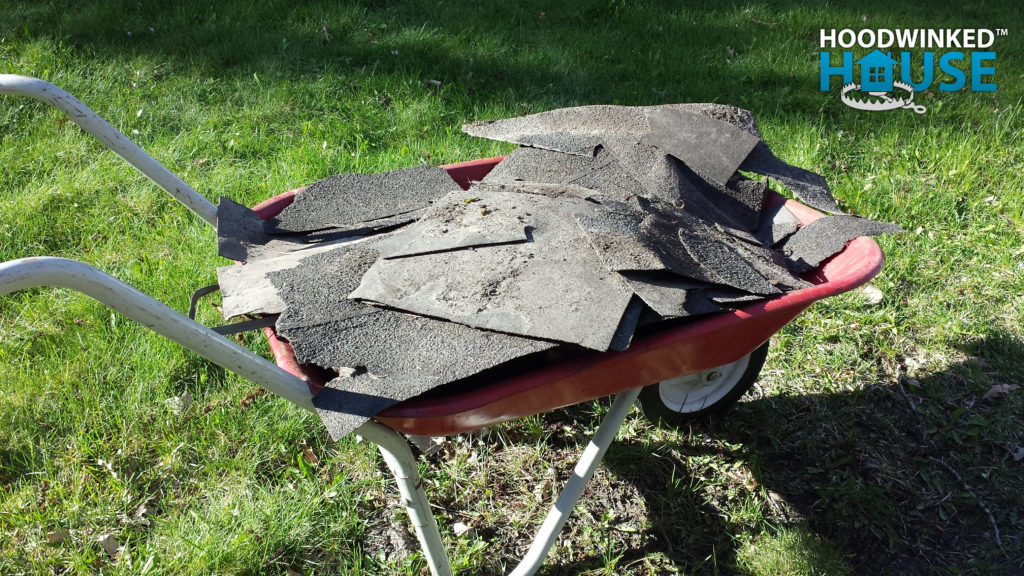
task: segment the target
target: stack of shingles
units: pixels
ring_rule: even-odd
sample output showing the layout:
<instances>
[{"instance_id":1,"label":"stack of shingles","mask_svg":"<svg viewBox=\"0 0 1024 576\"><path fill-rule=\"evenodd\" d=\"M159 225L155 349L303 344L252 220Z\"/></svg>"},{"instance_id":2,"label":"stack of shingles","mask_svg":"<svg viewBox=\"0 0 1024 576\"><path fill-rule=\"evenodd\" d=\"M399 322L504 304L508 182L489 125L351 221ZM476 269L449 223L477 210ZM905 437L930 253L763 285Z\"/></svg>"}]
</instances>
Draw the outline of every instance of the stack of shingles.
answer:
<instances>
[{"instance_id":1,"label":"stack of shingles","mask_svg":"<svg viewBox=\"0 0 1024 576\"><path fill-rule=\"evenodd\" d=\"M782 163L762 142L750 113L726 106L697 104L647 107L590 106L465 126L466 133L522 145L469 191L460 190L441 168L424 166L375 175L344 174L318 182L297 195L293 204L266 224L248 209L222 199L218 234L221 254L247 264L219 269L226 316L253 313L278 314L277 333L291 342L299 360L339 372L314 401L331 434L339 438L391 404L526 356L545 356L557 345L602 351L627 349L638 323L714 312L809 285L796 275L811 270L858 236L899 231L896 226L844 215L826 217L799 230L797 219L780 204L766 204L767 185L741 175L742 170L762 174L782 183L807 204L830 213L840 212L822 176Z\"/></svg>"}]
</instances>

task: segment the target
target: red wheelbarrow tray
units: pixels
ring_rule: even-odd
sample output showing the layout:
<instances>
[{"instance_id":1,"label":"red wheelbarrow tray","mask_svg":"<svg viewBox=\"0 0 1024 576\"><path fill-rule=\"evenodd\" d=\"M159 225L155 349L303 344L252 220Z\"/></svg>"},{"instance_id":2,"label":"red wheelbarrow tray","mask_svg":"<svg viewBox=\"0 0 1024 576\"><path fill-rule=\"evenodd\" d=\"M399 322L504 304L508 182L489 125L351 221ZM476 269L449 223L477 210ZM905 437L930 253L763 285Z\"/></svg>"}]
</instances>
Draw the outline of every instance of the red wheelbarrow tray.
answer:
<instances>
[{"instance_id":1,"label":"red wheelbarrow tray","mask_svg":"<svg viewBox=\"0 0 1024 576\"><path fill-rule=\"evenodd\" d=\"M419 435L443 436L461 433L617 393L687 374L727 364L746 356L817 300L849 291L867 282L879 272L885 260L880 247L869 237L859 237L805 278L814 285L730 311L696 319L660 332L636 338L627 350L620 352L588 353L482 386L445 395L428 394L403 401L379 413L374 419L400 432ZM320 367L299 365L291 346L269 328L265 329L277 365L307 382L315 394L325 385L324 372ZM442 166L464 190L483 177L505 157L496 157ZM256 205L253 209L264 219L278 215L301 189L287 192ZM804 226L824 214L774 193L768 203L784 203Z\"/></svg>"}]
</instances>

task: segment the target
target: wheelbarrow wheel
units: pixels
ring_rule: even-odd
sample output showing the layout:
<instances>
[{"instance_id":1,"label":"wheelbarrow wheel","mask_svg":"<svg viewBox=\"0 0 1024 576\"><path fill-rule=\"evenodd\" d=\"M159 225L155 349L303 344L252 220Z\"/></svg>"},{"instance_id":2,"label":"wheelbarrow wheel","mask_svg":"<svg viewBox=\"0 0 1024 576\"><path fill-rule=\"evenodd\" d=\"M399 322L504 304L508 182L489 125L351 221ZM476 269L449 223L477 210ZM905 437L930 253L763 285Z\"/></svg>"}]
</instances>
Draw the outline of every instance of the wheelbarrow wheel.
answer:
<instances>
[{"instance_id":1,"label":"wheelbarrow wheel","mask_svg":"<svg viewBox=\"0 0 1024 576\"><path fill-rule=\"evenodd\" d=\"M638 400L645 417L653 422L676 427L705 416L723 412L735 403L755 382L765 362L769 346L768 341L747 356L728 364L649 385L642 390Z\"/></svg>"}]
</instances>

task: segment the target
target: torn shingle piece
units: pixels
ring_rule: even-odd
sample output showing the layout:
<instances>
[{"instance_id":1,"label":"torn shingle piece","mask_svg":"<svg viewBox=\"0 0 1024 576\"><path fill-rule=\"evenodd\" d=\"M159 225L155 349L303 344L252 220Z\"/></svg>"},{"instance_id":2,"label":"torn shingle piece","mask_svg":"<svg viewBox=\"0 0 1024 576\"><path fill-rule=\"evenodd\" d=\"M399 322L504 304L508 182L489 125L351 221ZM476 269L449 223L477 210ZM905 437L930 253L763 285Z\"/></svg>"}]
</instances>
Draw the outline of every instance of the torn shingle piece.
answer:
<instances>
[{"instance_id":1,"label":"torn shingle piece","mask_svg":"<svg viewBox=\"0 0 1024 576\"><path fill-rule=\"evenodd\" d=\"M678 200L678 174L664 153L651 145L640 142L641 137L649 131L643 108L601 105L561 109L515 118L470 124L463 127L464 132L473 135L571 154L595 156L602 147L618 162L630 177L640 183L648 194L662 197L670 202Z\"/></svg>"},{"instance_id":2,"label":"torn shingle piece","mask_svg":"<svg viewBox=\"0 0 1024 576\"><path fill-rule=\"evenodd\" d=\"M530 229L533 242L377 261L364 276L360 285L349 297L377 302L395 308L485 329L576 344L602 351L608 349L632 294L625 282L595 258L591 246L574 221L577 215L596 212L598 206L588 201L566 198L552 199L539 195L491 192L478 192L481 203L499 202L498 196L507 195L506 201L517 207Z\"/></svg>"},{"instance_id":3,"label":"torn shingle piece","mask_svg":"<svg viewBox=\"0 0 1024 576\"><path fill-rule=\"evenodd\" d=\"M747 260L749 254L737 250L731 243L740 241L701 219L657 199L637 198L629 203L606 203L606 211L598 212L596 218L578 218L595 248L612 270L621 271L650 271L667 270L681 276L713 284L720 284L759 294L776 294L780 292Z\"/></svg>"},{"instance_id":4,"label":"torn shingle piece","mask_svg":"<svg viewBox=\"0 0 1024 576\"><path fill-rule=\"evenodd\" d=\"M524 242L528 239L523 218L515 209L515 205L493 201L483 202L471 192L457 191L440 198L416 223L373 241L373 247L385 258L404 257L428 253L516 242ZM506 199L506 196L499 196L495 199Z\"/></svg>"},{"instance_id":5,"label":"torn shingle piece","mask_svg":"<svg viewBox=\"0 0 1024 576\"><path fill-rule=\"evenodd\" d=\"M793 275L787 267L782 257L771 250L762 246L750 244L741 240L724 236L728 245L744 258L751 268L767 280L771 285L784 291L798 290L812 285L811 284Z\"/></svg>"},{"instance_id":6,"label":"torn shingle piece","mask_svg":"<svg viewBox=\"0 0 1024 576\"><path fill-rule=\"evenodd\" d=\"M270 278L288 305L276 324L279 335L289 340L299 361L330 368L365 368L370 374L336 379L313 400L333 437L340 437L386 407L440 385L472 375L520 357L553 348L553 343L470 328L462 325L367 305L345 298L378 256L366 243L359 243L344 251L322 253L306 259L296 267L272 273Z\"/></svg>"},{"instance_id":7,"label":"torn shingle piece","mask_svg":"<svg viewBox=\"0 0 1024 576\"><path fill-rule=\"evenodd\" d=\"M753 115L748 111L726 105L703 103L686 103L643 107L596 105L557 109L520 117L476 122L463 126L463 131L469 135L573 154L593 156L597 147L610 136L617 137L627 137L636 142L651 130L646 118L647 111L664 109L695 113L730 124L760 139Z\"/></svg>"},{"instance_id":8,"label":"torn shingle piece","mask_svg":"<svg viewBox=\"0 0 1024 576\"><path fill-rule=\"evenodd\" d=\"M651 206L650 200L634 199L629 203L606 202L600 210L590 214L577 216L577 222L586 235L591 245L608 268L615 271L670 271L680 276L711 283L720 282L718 276L709 274L699 261L694 260L678 240L678 223L653 212L645 210L641 206Z\"/></svg>"},{"instance_id":9,"label":"torn shingle piece","mask_svg":"<svg viewBox=\"0 0 1024 576\"><path fill-rule=\"evenodd\" d=\"M577 185L609 197L621 200L629 196L642 193L645 188L604 147L599 148L594 157L576 155L528 147L519 147L499 163L481 182L486 184L505 183L539 182Z\"/></svg>"},{"instance_id":10,"label":"torn shingle piece","mask_svg":"<svg viewBox=\"0 0 1024 576\"><path fill-rule=\"evenodd\" d=\"M801 223L783 203L773 207L766 206L760 217L760 224L756 235L763 245L770 247L778 244L800 229Z\"/></svg>"},{"instance_id":11,"label":"torn shingle piece","mask_svg":"<svg viewBox=\"0 0 1024 576\"><path fill-rule=\"evenodd\" d=\"M416 218L410 214L429 205L432 201L459 187L443 168L426 165L377 174L361 174L349 173L333 176L315 183L297 194L293 202L274 218L267 220L267 231L273 234L306 232L331 228L352 229L393 226Z\"/></svg>"},{"instance_id":12,"label":"torn shingle piece","mask_svg":"<svg viewBox=\"0 0 1024 576\"><path fill-rule=\"evenodd\" d=\"M641 140L650 130L646 117L647 111L657 109L689 111L729 122L748 132L756 133L756 126L749 112L726 106L707 104L676 104L655 107L593 106L559 109L522 117L470 124L463 127L463 131L471 135L574 154L594 156L600 146L606 149L630 176L642 185L648 194L677 205L681 199L678 169L665 152Z\"/></svg>"},{"instance_id":13,"label":"torn shingle piece","mask_svg":"<svg viewBox=\"0 0 1024 576\"><path fill-rule=\"evenodd\" d=\"M308 323L295 323L279 331L292 345L300 361L326 367L363 367L379 377L415 375L436 386L464 378L522 356L553 348L554 343L472 328L458 323L424 317L384 308L353 302L357 306L344 315L333 314L330 319ZM407 398L425 391L417 388L409 391Z\"/></svg>"},{"instance_id":14,"label":"torn shingle piece","mask_svg":"<svg viewBox=\"0 0 1024 576\"><path fill-rule=\"evenodd\" d=\"M353 386L342 390L346 395L323 391L314 398L314 404L335 439L348 433L354 426L342 430L328 419L328 413L335 413L334 418L357 426L386 407L421 394L444 384L468 377L518 358L552 348L556 344L471 328L463 325L365 305L367 313L287 329L281 332L289 339L300 361L337 368L345 366L363 368L369 372L370 380L336 380L329 383L330 388ZM351 394L358 394L359 402L354 404Z\"/></svg>"},{"instance_id":15,"label":"torn shingle piece","mask_svg":"<svg viewBox=\"0 0 1024 576\"><path fill-rule=\"evenodd\" d=\"M285 309L285 304L267 278L264 270L255 266L241 265L233 265L217 268L218 282L222 296L222 314L226 320L244 314L278 314ZM295 261L289 260L289 264Z\"/></svg>"},{"instance_id":16,"label":"torn shingle piece","mask_svg":"<svg viewBox=\"0 0 1024 576\"><path fill-rule=\"evenodd\" d=\"M797 273L807 272L817 267L827 259L842 251L852 239L862 236L874 236L882 234L904 232L898 225L847 215L824 217L808 224L791 236L782 247L783 253L787 259L790 269Z\"/></svg>"},{"instance_id":17,"label":"torn shingle piece","mask_svg":"<svg viewBox=\"0 0 1024 576\"><path fill-rule=\"evenodd\" d=\"M721 284L760 294L780 293L773 283L785 286L803 285L785 269L774 262L755 247L745 248L745 242L727 233L717 224L711 224L657 200L638 198L630 203L606 202L602 209L591 215L578 216L577 220L595 249L609 268L618 271L670 271L680 276L712 284ZM743 236L742 230L734 233Z\"/></svg>"},{"instance_id":18,"label":"torn shingle piece","mask_svg":"<svg viewBox=\"0 0 1024 576\"><path fill-rule=\"evenodd\" d=\"M350 246L343 250L322 253L306 259L295 266L268 273L268 278L287 306L276 323L278 333L290 339L287 332L292 329L325 324L330 321L345 319L372 313L378 309L349 300L345 296L358 285L359 280L378 258L380 254L366 241ZM348 365L316 362L312 357L299 354L300 362L313 362L328 368ZM292 343L298 353L300 343ZM318 342L310 342L311 347L316 347Z\"/></svg>"},{"instance_id":19,"label":"torn shingle piece","mask_svg":"<svg viewBox=\"0 0 1024 576\"><path fill-rule=\"evenodd\" d=\"M463 131L470 135L571 154L594 157L597 147L602 144L604 136L614 132L631 133L637 139L646 129L647 125L640 108L618 106L599 105L559 109L520 117L478 122L463 126Z\"/></svg>"},{"instance_id":20,"label":"torn shingle piece","mask_svg":"<svg viewBox=\"0 0 1024 576\"><path fill-rule=\"evenodd\" d=\"M689 167L700 174L723 185L729 181L750 152L760 140L743 129L705 115L684 110L665 107L649 107L644 111L651 130L642 138L645 143L651 144L682 161Z\"/></svg>"},{"instance_id":21,"label":"torn shingle piece","mask_svg":"<svg viewBox=\"0 0 1024 576\"><path fill-rule=\"evenodd\" d=\"M596 157L587 155L584 156L525 146L519 146L496 165L480 182L485 183L513 183L520 181L559 183L565 179L566 175L582 171L600 161ZM599 150L598 155L603 154Z\"/></svg>"},{"instance_id":22,"label":"torn shingle piece","mask_svg":"<svg viewBox=\"0 0 1024 576\"><path fill-rule=\"evenodd\" d=\"M597 158L602 162L591 169L567 175L565 179L567 184L577 185L597 191L603 196L619 200L625 200L632 196L644 194L644 186L609 153L606 159L602 147Z\"/></svg>"},{"instance_id":23,"label":"torn shingle piece","mask_svg":"<svg viewBox=\"0 0 1024 576\"><path fill-rule=\"evenodd\" d=\"M402 400L409 390L421 389L425 391L434 386L432 381L420 379L414 376L397 383L394 377L379 377L364 371L333 378L313 399L313 404L326 429L334 440L340 440L380 412Z\"/></svg>"},{"instance_id":24,"label":"torn shingle piece","mask_svg":"<svg viewBox=\"0 0 1024 576\"><path fill-rule=\"evenodd\" d=\"M765 248L762 242L754 235L744 230L729 227L718 223L714 223L713 227L720 232L727 235L759 248Z\"/></svg>"},{"instance_id":25,"label":"torn shingle piece","mask_svg":"<svg viewBox=\"0 0 1024 576\"><path fill-rule=\"evenodd\" d=\"M836 214L843 214L842 210L838 206L824 178L819 174L793 166L776 157L764 142L759 142L754 148L739 169L768 176L781 183L791 190L793 194L805 204L816 209Z\"/></svg>"},{"instance_id":26,"label":"torn shingle piece","mask_svg":"<svg viewBox=\"0 0 1024 576\"><path fill-rule=\"evenodd\" d=\"M579 215L575 218L579 226L584 232L591 244L610 269L615 271L630 270L662 270L666 268L666 264L654 246L649 245L642 236L641 228L645 215L639 211L626 208L615 210L605 210L601 214Z\"/></svg>"},{"instance_id":27,"label":"torn shingle piece","mask_svg":"<svg viewBox=\"0 0 1024 576\"><path fill-rule=\"evenodd\" d=\"M755 195L761 191L763 202L763 191L749 186L746 193L706 180L672 156L666 159L675 165L674 170L677 175L679 187L677 191L678 200L667 203L683 210L688 214L707 222L718 223L736 229L752 230L756 227L758 219L758 210L746 204L756 202Z\"/></svg>"},{"instance_id":28,"label":"torn shingle piece","mask_svg":"<svg viewBox=\"0 0 1024 576\"><path fill-rule=\"evenodd\" d=\"M729 105L709 103L685 103L687 104L666 105L662 107L682 110L700 114L729 124L757 138L762 139L754 116L750 111Z\"/></svg>"},{"instance_id":29,"label":"torn shingle piece","mask_svg":"<svg viewBox=\"0 0 1024 576\"><path fill-rule=\"evenodd\" d=\"M718 312L721 308L713 303L705 294L710 285L663 272L623 272L622 274L636 294L640 298L653 310L664 319L684 317Z\"/></svg>"},{"instance_id":30,"label":"torn shingle piece","mask_svg":"<svg viewBox=\"0 0 1024 576\"><path fill-rule=\"evenodd\" d=\"M795 276L789 271L785 258L778 252L766 247L754 236L746 232L728 228L715 223L714 228L722 234L718 237L723 240L739 254L760 274L768 280L771 284L784 290L797 290L810 286L811 284Z\"/></svg>"},{"instance_id":31,"label":"torn shingle piece","mask_svg":"<svg viewBox=\"0 0 1024 576\"><path fill-rule=\"evenodd\" d=\"M278 314L284 310L285 304L268 276L270 273L295 267L305 258L328 251L343 250L349 246L345 243L326 243L312 246L310 249L272 258L263 258L244 264L217 268L218 282L222 296L222 313L226 319L245 314Z\"/></svg>"},{"instance_id":32,"label":"torn shingle piece","mask_svg":"<svg viewBox=\"0 0 1024 576\"><path fill-rule=\"evenodd\" d=\"M732 245L729 237L695 218L689 217L689 224L681 226L678 231L679 239L694 261L699 262L709 274L716 276L720 279L718 283L751 293L766 295L779 294L780 290L774 286Z\"/></svg>"},{"instance_id":33,"label":"torn shingle piece","mask_svg":"<svg viewBox=\"0 0 1024 576\"><path fill-rule=\"evenodd\" d=\"M308 249L317 245L317 240L298 236L271 236L264 231L264 221L252 210L225 197L221 197L218 209L217 235L218 243L218 255L237 261L247 261L270 258Z\"/></svg>"},{"instance_id":34,"label":"torn shingle piece","mask_svg":"<svg viewBox=\"0 0 1024 576\"><path fill-rule=\"evenodd\" d=\"M741 224L741 228L749 232L754 232L759 228L760 216L769 193L767 184L763 181L752 180L738 173L724 187L725 194L736 203L733 210L732 218Z\"/></svg>"}]
</instances>

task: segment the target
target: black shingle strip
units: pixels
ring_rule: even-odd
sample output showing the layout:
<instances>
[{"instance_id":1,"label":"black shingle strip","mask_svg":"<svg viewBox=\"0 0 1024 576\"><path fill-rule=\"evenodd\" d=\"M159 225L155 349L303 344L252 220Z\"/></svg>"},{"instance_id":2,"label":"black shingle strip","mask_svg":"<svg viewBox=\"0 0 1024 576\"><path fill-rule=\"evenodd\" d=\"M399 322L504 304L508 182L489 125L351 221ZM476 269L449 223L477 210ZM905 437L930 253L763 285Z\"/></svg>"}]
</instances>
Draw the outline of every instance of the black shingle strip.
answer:
<instances>
[{"instance_id":1,"label":"black shingle strip","mask_svg":"<svg viewBox=\"0 0 1024 576\"><path fill-rule=\"evenodd\" d=\"M481 182L490 184L500 183L540 182L562 184L571 184L592 190L605 196L621 200L629 196L643 193L643 185L632 176L618 161L612 154L602 147L598 148L595 157L576 155L527 147L520 147L515 150L492 170Z\"/></svg>"},{"instance_id":2,"label":"black shingle strip","mask_svg":"<svg viewBox=\"0 0 1024 576\"><path fill-rule=\"evenodd\" d=\"M664 152L651 145L640 142L641 137L648 132L648 124L642 107L609 106L602 105L560 109L522 117L470 124L462 128L468 134L576 155L595 156L603 148L619 163L632 180L639 182L647 194L660 196L669 201L677 201L679 196L679 180L677 171Z\"/></svg>"},{"instance_id":3,"label":"black shingle strip","mask_svg":"<svg viewBox=\"0 0 1024 576\"><path fill-rule=\"evenodd\" d=\"M377 174L340 174L317 182L297 194L292 204L285 208L277 217L267 220L266 228L269 233L278 234L315 231L329 228L356 229L389 227L400 223L404 215L406 223L417 218L412 213L427 206L434 200L459 187L441 167L423 165Z\"/></svg>"},{"instance_id":4,"label":"black shingle strip","mask_svg":"<svg viewBox=\"0 0 1024 576\"><path fill-rule=\"evenodd\" d=\"M727 240L728 245L742 256L752 269L764 278L773 286L783 291L798 290L810 286L811 284L793 275L786 266L784 260L769 249L744 242L738 239Z\"/></svg>"},{"instance_id":5,"label":"black shingle strip","mask_svg":"<svg viewBox=\"0 0 1024 576\"><path fill-rule=\"evenodd\" d=\"M316 245L303 236L271 236L264 231L264 220L252 210L225 197L221 197L218 209L217 238L218 244L218 254L229 259L243 262L284 255L308 249Z\"/></svg>"},{"instance_id":6,"label":"black shingle strip","mask_svg":"<svg viewBox=\"0 0 1024 576\"><path fill-rule=\"evenodd\" d=\"M760 217L768 196L768 187L765 182L752 180L740 174L736 174L725 186L725 194L736 203L731 210L732 218L740 223L740 228L750 232L755 232L759 228Z\"/></svg>"},{"instance_id":7,"label":"black shingle strip","mask_svg":"<svg viewBox=\"0 0 1024 576\"><path fill-rule=\"evenodd\" d=\"M588 215L577 216L577 222L586 235L591 245L608 268L615 271L670 271L678 275L710 283L719 283L721 278L711 273L683 247L678 238L678 223L657 213L643 210L642 206L649 206L651 201L637 198L628 203L606 202L600 210Z\"/></svg>"},{"instance_id":8,"label":"black shingle strip","mask_svg":"<svg viewBox=\"0 0 1024 576\"><path fill-rule=\"evenodd\" d=\"M764 189L743 183L737 177L728 187L706 180L673 157L668 157L669 161L677 165L674 169L679 183L678 201L668 201L671 205L682 208L686 213L708 222L719 223L736 229L754 230L757 225L760 208L759 203L763 203ZM733 185L738 186L742 185L744 190L735 189Z\"/></svg>"},{"instance_id":9,"label":"black shingle strip","mask_svg":"<svg viewBox=\"0 0 1024 576\"><path fill-rule=\"evenodd\" d=\"M586 155L578 155L525 146L520 146L511 152L480 181L484 183L514 183L518 181L561 183L565 181L567 175L586 170L595 166L601 162L597 157ZM602 150L597 155L607 155L607 152Z\"/></svg>"},{"instance_id":10,"label":"black shingle strip","mask_svg":"<svg viewBox=\"0 0 1024 576\"><path fill-rule=\"evenodd\" d=\"M652 110L686 111L727 122L750 134L759 137L753 117L749 112L732 107L712 104L673 104L653 107L595 106L559 109L522 117L475 123L462 127L467 134L573 154L595 156L600 146L610 152L631 177L642 185L647 194L677 204L682 200L679 168L663 150L640 140L651 130L645 114Z\"/></svg>"},{"instance_id":11,"label":"black shingle strip","mask_svg":"<svg viewBox=\"0 0 1024 576\"><path fill-rule=\"evenodd\" d=\"M680 160L696 172L722 185L729 181L760 139L746 131L731 124L705 115L684 110L666 107L649 107L644 110L650 130L643 138L643 142L653 145Z\"/></svg>"},{"instance_id":12,"label":"black shingle strip","mask_svg":"<svg viewBox=\"0 0 1024 576\"><path fill-rule=\"evenodd\" d=\"M684 247L693 259L698 262L712 275L716 276L720 279L718 283L756 294L773 295L781 292L751 264L744 255L736 250L729 238L696 218L689 217L690 222L678 228L678 236Z\"/></svg>"},{"instance_id":13,"label":"black shingle strip","mask_svg":"<svg viewBox=\"0 0 1024 576\"><path fill-rule=\"evenodd\" d=\"M770 247L780 243L798 230L801 225L800 221L781 203L773 207L766 206L760 217L760 223L756 235L763 245Z\"/></svg>"},{"instance_id":14,"label":"black shingle strip","mask_svg":"<svg viewBox=\"0 0 1024 576\"><path fill-rule=\"evenodd\" d=\"M300 361L337 368L344 366L365 368L374 379L354 382L343 380L332 381L328 387L345 389L348 384L360 385L347 390L367 396L360 405L346 404L353 399L332 395L314 398L314 403L334 438L342 437L363 421L392 404L416 396L441 385L465 378L523 356L553 348L553 343L471 328L460 324L370 306L368 313L292 328L282 331L292 344ZM338 412L357 415L360 419L342 418L348 428L342 429L326 415Z\"/></svg>"},{"instance_id":15,"label":"black shingle strip","mask_svg":"<svg viewBox=\"0 0 1024 576\"><path fill-rule=\"evenodd\" d=\"M824 178L819 174L793 166L777 158L764 142L759 142L740 166L740 170L750 171L767 176L776 180L791 190L794 195L807 205L822 211L839 214L843 213L837 204Z\"/></svg>"},{"instance_id":16,"label":"black shingle strip","mask_svg":"<svg viewBox=\"0 0 1024 576\"><path fill-rule=\"evenodd\" d=\"M674 318L713 313L720 311L720 307L712 302L706 295L706 290L711 285L664 272L623 272L622 274L636 294L648 306L664 319Z\"/></svg>"},{"instance_id":17,"label":"black shingle strip","mask_svg":"<svg viewBox=\"0 0 1024 576\"><path fill-rule=\"evenodd\" d=\"M874 236L882 234L904 232L898 225L847 215L823 217L803 227L789 238L781 248L787 259L790 269L795 273L807 272L819 266L822 262L840 252L853 239L862 236Z\"/></svg>"},{"instance_id":18,"label":"black shingle strip","mask_svg":"<svg viewBox=\"0 0 1024 576\"><path fill-rule=\"evenodd\" d=\"M421 254L516 242L524 242L528 239L525 230L526 224L521 214L517 213L514 207L482 201L471 192L457 191L438 199L425 215L413 224L373 241L373 247L385 258L406 257Z\"/></svg>"},{"instance_id":19,"label":"black shingle strip","mask_svg":"<svg viewBox=\"0 0 1024 576\"><path fill-rule=\"evenodd\" d=\"M593 156L608 136L616 134L627 134L635 141L648 129L641 108L617 106L598 105L558 109L520 117L478 122L463 126L463 131L470 135L571 154Z\"/></svg>"},{"instance_id":20,"label":"black shingle strip","mask_svg":"<svg viewBox=\"0 0 1024 576\"><path fill-rule=\"evenodd\" d=\"M630 346L634 333L639 323L641 317L646 308L641 298L633 296L622 315L618 326L607 349L614 351L624 351Z\"/></svg>"},{"instance_id":21,"label":"black shingle strip","mask_svg":"<svg viewBox=\"0 0 1024 576\"><path fill-rule=\"evenodd\" d=\"M285 303L268 276L272 273L297 266L303 259L326 251L343 250L349 248L347 243L323 243L306 250L275 257L257 259L243 265L233 265L217 268L218 282L222 296L221 308L225 319L245 314L279 314L285 309Z\"/></svg>"},{"instance_id":22,"label":"black shingle strip","mask_svg":"<svg viewBox=\"0 0 1024 576\"><path fill-rule=\"evenodd\" d=\"M414 375L405 375L401 377L380 377L363 371L333 379L313 398L313 405L332 439L339 440L385 409L405 399L414 390L426 391L436 386L436 382Z\"/></svg>"}]
</instances>

